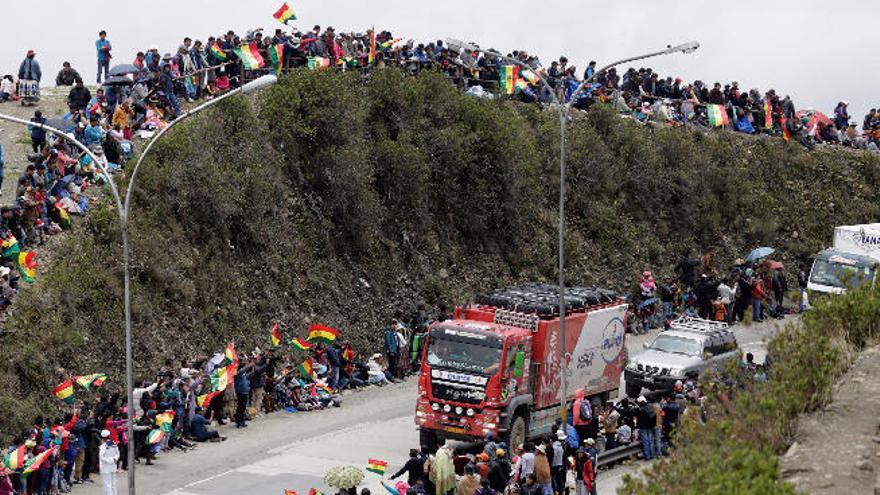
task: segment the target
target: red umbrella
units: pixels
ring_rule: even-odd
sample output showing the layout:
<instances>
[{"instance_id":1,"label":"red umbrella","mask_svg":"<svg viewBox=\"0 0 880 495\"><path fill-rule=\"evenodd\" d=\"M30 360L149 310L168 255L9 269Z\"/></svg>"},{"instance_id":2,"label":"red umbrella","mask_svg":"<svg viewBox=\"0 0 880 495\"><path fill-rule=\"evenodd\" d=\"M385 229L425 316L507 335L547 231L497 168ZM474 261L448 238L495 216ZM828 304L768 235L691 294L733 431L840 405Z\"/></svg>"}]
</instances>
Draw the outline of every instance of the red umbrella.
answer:
<instances>
[{"instance_id":1,"label":"red umbrella","mask_svg":"<svg viewBox=\"0 0 880 495\"><path fill-rule=\"evenodd\" d=\"M804 117L808 120L806 125L808 133L813 134L817 125L821 124L824 126L833 126L833 123L824 113L811 109L797 111L796 116L803 121Z\"/></svg>"}]
</instances>

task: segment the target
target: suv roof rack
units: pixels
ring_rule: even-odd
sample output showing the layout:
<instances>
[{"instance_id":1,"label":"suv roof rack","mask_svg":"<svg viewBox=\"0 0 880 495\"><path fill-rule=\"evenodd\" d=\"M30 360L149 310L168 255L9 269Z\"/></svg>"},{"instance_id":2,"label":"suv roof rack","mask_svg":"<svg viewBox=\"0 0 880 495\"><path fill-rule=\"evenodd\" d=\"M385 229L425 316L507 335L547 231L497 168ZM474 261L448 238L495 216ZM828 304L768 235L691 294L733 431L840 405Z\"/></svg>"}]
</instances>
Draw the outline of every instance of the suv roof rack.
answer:
<instances>
[{"instance_id":1,"label":"suv roof rack","mask_svg":"<svg viewBox=\"0 0 880 495\"><path fill-rule=\"evenodd\" d=\"M559 306L558 285L539 283L533 283L504 289L497 289L493 291L476 295L475 300L476 304L494 307L513 312L537 316L541 318L551 318L559 316ZM566 287L564 295L566 315L582 311L587 308L613 302L618 298L616 292L607 289L591 287Z\"/></svg>"},{"instance_id":2,"label":"suv roof rack","mask_svg":"<svg viewBox=\"0 0 880 495\"><path fill-rule=\"evenodd\" d=\"M678 330L696 333L706 334L712 336L730 332L728 323L692 317L684 316L670 322L670 330Z\"/></svg>"}]
</instances>

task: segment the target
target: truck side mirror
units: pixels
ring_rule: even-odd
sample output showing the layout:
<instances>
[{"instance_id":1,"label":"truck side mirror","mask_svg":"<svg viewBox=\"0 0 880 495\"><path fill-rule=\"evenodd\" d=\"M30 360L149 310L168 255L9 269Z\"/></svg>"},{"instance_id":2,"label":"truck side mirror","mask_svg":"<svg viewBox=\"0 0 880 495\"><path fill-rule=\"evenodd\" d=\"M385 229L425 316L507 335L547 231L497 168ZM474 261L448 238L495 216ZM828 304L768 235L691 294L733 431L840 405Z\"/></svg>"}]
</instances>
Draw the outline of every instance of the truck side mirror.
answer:
<instances>
[{"instance_id":1,"label":"truck side mirror","mask_svg":"<svg viewBox=\"0 0 880 495\"><path fill-rule=\"evenodd\" d=\"M513 377L522 377L524 373L525 354L522 350L515 353L515 359L513 373Z\"/></svg>"}]
</instances>

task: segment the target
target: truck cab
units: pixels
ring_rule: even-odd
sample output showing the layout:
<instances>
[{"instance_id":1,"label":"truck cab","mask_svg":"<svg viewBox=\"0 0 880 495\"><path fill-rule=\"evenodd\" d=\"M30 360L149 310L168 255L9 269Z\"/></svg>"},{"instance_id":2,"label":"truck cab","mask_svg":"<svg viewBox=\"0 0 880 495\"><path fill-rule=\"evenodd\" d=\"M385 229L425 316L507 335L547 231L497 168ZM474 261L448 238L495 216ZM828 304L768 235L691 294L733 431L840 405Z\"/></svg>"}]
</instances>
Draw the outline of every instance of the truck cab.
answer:
<instances>
[{"instance_id":1,"label":"truck cab","mask_svg":"<svg viewBox=\"0 0 880 495\"><path fill-rule=\"evenodd\" d=\"M848 289L875 283L877 269L880 262L880 223L840 226L834 228L832 248L821 251L815 257L810 274L807 287L809 291L833 294L841 294Z\"/></svg>"},{"instance_id":2,"label":"truck cab","mask_svg":"<svg viewBox=\"0 0 880 495\"><path fill-rule=\"evenodd\" d=\"M610 291L588 288L568 288L567 295L565 346L561 340L556 286L532 284L477 296L477 304L456 308L454 319L430 325L422 355L415 423L419 427L421 444L433 450L439 438L472 441L484 438L487 434L500 435L513 447L529 438L551 433L553 422L562 415L561 364L566 359L569 379L566 397L571 398L577 388L585 388L588 397L616 397L623 365L626 305Z\"/></svg>"},{"instance_id":3,"label":"truck cab","mask_svg":"<svg viewBox=\"0 0 880 495\"><path fill-rule=\"evenodd\" d=\"M817 254L814 260L810 274L807 288L812 291L835 294L841 294L849 288L856 288L866 284L871 285L875 283L878 264L876 259L856 254L846 253L833 249L827 249Z\"/></svg>"}]
</instances>

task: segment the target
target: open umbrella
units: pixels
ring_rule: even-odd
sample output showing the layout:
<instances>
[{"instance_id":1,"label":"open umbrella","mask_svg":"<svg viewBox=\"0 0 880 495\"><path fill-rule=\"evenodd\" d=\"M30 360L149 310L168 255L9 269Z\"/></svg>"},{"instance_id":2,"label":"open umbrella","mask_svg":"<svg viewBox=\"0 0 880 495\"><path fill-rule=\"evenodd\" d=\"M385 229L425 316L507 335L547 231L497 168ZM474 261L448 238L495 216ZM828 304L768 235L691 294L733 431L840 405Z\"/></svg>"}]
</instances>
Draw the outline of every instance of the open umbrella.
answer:
<instances>
[{"instance_id":1,"label":"open umbrella","mask_svg":"<svg viewBox=\"0 0 880 495\"><path fill-rule=\"evenodd\" d=\"M131 64L121 64L117 65L110 69L109 74L111 76L119 76L129 74L139 73L141 69Z\"/></svg>"},{"instance_id":2,"label":"open umbrella","mask_svg":"<svg viewBox=\"0 0 880 495\"><path fill-rule=\"evenodd\" d=\"M105 80L103 84L106 86L123 85L133 85L134 81L130 78L126 76L111 76Z\"/></svg>"},{"instance_id":3,"label":"open umbrella","mask_svg":"<svg viewBox=\"0 0 880 495\"><path fill-rule=\"evenodd\" d=\"M770 247L760 247L753 250L749 253L745 259L746 262L753 262L766 257L775 252L775 249Z\"/></svg>"},{"instance_id":4,"label":"open umbrella","mask_svg":"<svg viewBox=\"0 0 880 495\"><path fill-rule=\"evenodd\" d=\"M364 478L364 474L362 470L353 466L337 466L328 470L324 477L324 481L328 486L339 489L347 489L356 487Z\"/></svg>"},{"instance_id":5,"label":"open umbrella","mask_svg":"<svg viewBox=\"0 0 880 495\"><path fill-rule=\"evenodd\" d=\"M824 126L833 126L831 119L821 112L811 109L805 109L797 112L796 117L802 120L806 117L807 121L806 125L808 133L813 134L816 129L817 125L821 124Z\"/></svg>"}]
</instances>

